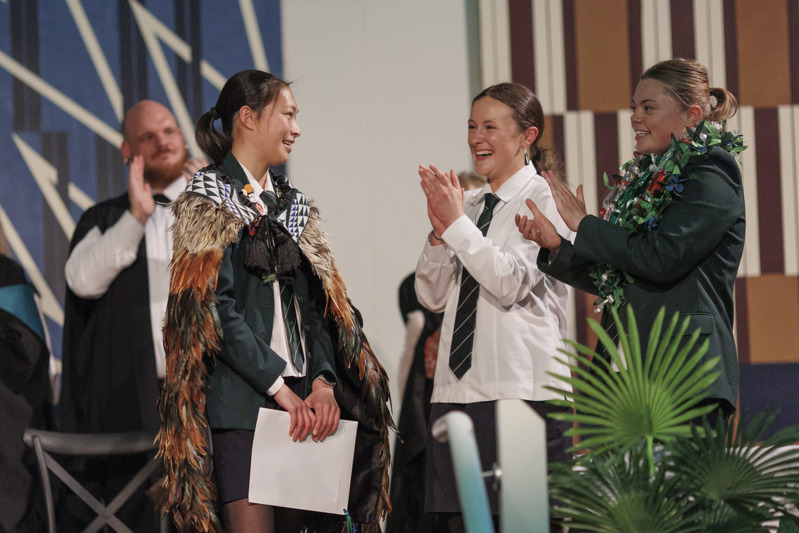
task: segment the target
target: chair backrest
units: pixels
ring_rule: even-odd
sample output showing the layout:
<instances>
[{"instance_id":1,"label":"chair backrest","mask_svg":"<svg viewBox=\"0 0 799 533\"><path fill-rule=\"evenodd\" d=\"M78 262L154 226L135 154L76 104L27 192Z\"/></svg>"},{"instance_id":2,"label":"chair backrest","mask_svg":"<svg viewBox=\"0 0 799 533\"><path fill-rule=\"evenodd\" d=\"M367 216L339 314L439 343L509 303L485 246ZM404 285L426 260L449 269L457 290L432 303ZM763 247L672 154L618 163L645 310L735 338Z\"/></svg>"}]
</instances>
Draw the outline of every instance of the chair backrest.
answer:
<instances>
[{"instance_id":1,"label":"chair backrest","mask_svg":"<svg viewBox=\"0 0 799 533\"><path fill-rule=\"evenodd\" d=\"M154 456L157 447L154 443L154 435L146 432L77 434L31 429L27 429L23 438L25 444L33 448L36 456L45 496L48 518L48 531L52 533L56 532L54 503L49 472L54 474L89 506L98 515L84 531L89 532L97 531L106 524L118 532L132 531L114 515L119 509L150 477L160 465L161 461ZM99 501L56 460L51 454L62 456L106 456L139 454L153 452L153 456L135 475L110 503L104 504ZM163 531L167 521L162 520L161 527Z\"/></svg>"}]
</instances>

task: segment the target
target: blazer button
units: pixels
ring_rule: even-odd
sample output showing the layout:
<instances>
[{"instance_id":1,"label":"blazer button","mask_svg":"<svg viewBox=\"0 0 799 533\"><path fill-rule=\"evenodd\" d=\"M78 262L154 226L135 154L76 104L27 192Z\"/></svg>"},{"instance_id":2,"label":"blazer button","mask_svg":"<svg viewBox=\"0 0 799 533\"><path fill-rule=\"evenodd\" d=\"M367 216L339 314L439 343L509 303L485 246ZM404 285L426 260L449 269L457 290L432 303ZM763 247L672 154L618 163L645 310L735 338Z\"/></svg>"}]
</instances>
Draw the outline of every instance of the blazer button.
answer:
<instances>
[{"instance_id":1,"label":"blazer button","mask_svg":"<svg viewBox=\"0 0 799 533\"><path fill-rule=\"evenodd\" d=\"M305 330L308 331L310 330L310 326L307 324L305 324L304 327Z\"/></svg>"},{"instance_id":2,"label":"blazer button","mask_svg":"<svg viewBox=\"0 0 799 533\"><path fill-rule=\"evenodd\" d=\"M304 301L302 296L297 296L297 300L301 303Z\"/></svg>"}]
</instances>

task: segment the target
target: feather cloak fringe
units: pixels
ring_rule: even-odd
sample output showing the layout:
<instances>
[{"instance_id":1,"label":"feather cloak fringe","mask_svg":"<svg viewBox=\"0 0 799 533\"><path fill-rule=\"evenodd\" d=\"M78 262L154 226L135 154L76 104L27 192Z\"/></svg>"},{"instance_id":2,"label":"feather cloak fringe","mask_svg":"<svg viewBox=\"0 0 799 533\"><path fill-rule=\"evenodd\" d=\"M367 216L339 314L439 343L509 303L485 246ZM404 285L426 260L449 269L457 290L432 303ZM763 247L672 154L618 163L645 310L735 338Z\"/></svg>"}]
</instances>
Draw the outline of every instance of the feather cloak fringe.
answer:
<instances>
[{"instance_id":1,"label":"feather cloak fringe","mask_svg":"<svg viewBox=\"0 0 799 533\"><path fill-rule=\"evenodd\" d=\"M343 418L355 418L359 422L355 453L358 462L372 465L352 479L349 498L351 514L357 530L364 533L381 533L379 523L392 510L388 493L390 455L388 430L397 430L389 409L390 396L387 375L371 348L362 329L359 315L347 296L345 283L335 266L330 249L320 225L318 209L311 205L309 222L302 234L299 243L304 256L309 260L315 274L322 282L327 299L325 316L331 317L336 327L337 347L337 372L340 384L336 389L336 399L339 404ZM335 531L318 525L314 531Z\"/></svg>"},{"instance_id":2,"label":"feather cloak fringe","mask_svg":"<svg viewBox=\"0 0 799 533\"><path fill-rule=\"evenodd\" d=\"M244 224L227 209L200 195L184 194L172 205L175 216L173 256L171 264L170 292L164 326L167 372L159 401L162 426L156 439L164 462L164 476L150 491L161 510L171 515L179 531L217 532L222 530L214 509L215 489L209 477L208 435L203 388L206 381L205 358L213 359L220 350L221 326L216 311L216 278L225 248L236 241ZM388 405L390 400L387 375L374 354L361 328L358 314L347 297L345 284L337 270L319 222L318 210L312 206L308 223L298 243L322 283L327 299L326 315L335 324L337 343L337 369L340 385L335 388L343 417L356 418L359 424L355 455L357 464L366 459L368 466L351 482L350 511L357 530L363 533L380 533L379 523L391 510L388 494L389 470L389 429L396 430ZM340 517L311 513L306 521L310 531L346 531L346 525Z\"/></svg>"},{"instance_id":3,"label":"feather cloak fringe","mask_svg":"<svg viewBox=\"0 0 799 533\"><path fill-rule=\"evenodd\" d=\"M164 465L164 476L150 491L161 510L171 515L179 531L215 532L222 530L214 509L215 489L208 475L208 428L205 416L205 395L203 391L206 375L204 356L213 357L219 352L221 329L215 306L217 302L214 292L216 277L224 250L228 243L236 241L244 223L238 219L224 206L218 206L208 199L198 195L185 194L172 204L175 217L173 251L169 294L164 329L167 370L158 405L163 424L156 438Z\"/></svg>"}]
</instances>

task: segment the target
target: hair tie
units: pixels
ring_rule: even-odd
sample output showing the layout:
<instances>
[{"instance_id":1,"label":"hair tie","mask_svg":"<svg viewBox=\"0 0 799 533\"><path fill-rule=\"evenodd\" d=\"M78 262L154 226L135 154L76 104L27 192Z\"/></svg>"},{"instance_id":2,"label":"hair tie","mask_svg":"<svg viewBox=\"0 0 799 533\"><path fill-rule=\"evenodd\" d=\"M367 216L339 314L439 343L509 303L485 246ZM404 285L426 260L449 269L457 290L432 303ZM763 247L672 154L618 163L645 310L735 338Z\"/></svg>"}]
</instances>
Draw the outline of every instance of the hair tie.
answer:
<instances>
[{"instance_id":1,"label":"hair tie","mask_svg":"<svg viewBox=\"0 0 799 533\"><path fill-rule=\"evenodd\" d=\"M215 107L213 106L212 106L209 111L213 120L220 118L220 117Z\"/></svg>"}]
</instances>

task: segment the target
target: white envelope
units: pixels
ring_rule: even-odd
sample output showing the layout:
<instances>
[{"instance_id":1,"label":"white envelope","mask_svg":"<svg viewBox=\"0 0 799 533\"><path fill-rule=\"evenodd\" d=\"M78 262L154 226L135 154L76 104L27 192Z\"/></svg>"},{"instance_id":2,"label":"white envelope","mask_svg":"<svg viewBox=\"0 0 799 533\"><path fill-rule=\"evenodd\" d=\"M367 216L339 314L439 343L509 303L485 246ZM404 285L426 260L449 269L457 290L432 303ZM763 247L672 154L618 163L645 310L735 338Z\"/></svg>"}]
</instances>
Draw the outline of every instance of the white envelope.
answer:
<instances>
[{"instance_id":1,"label":"white envelope","mask_svg":"<svg viewBox=\"0 0 799 533\"><path fill-rule=\"evenodd\" d=\"M347 507L356 437L357 422L341 420L336 432L321 442L314 442L310 436L303 442L293 442L289 436L290 415L284 411L261 408L258 416L253 445L250 477L249 502L297 509L301 509L341 515Z\"/></svg>"}]
</instances>

